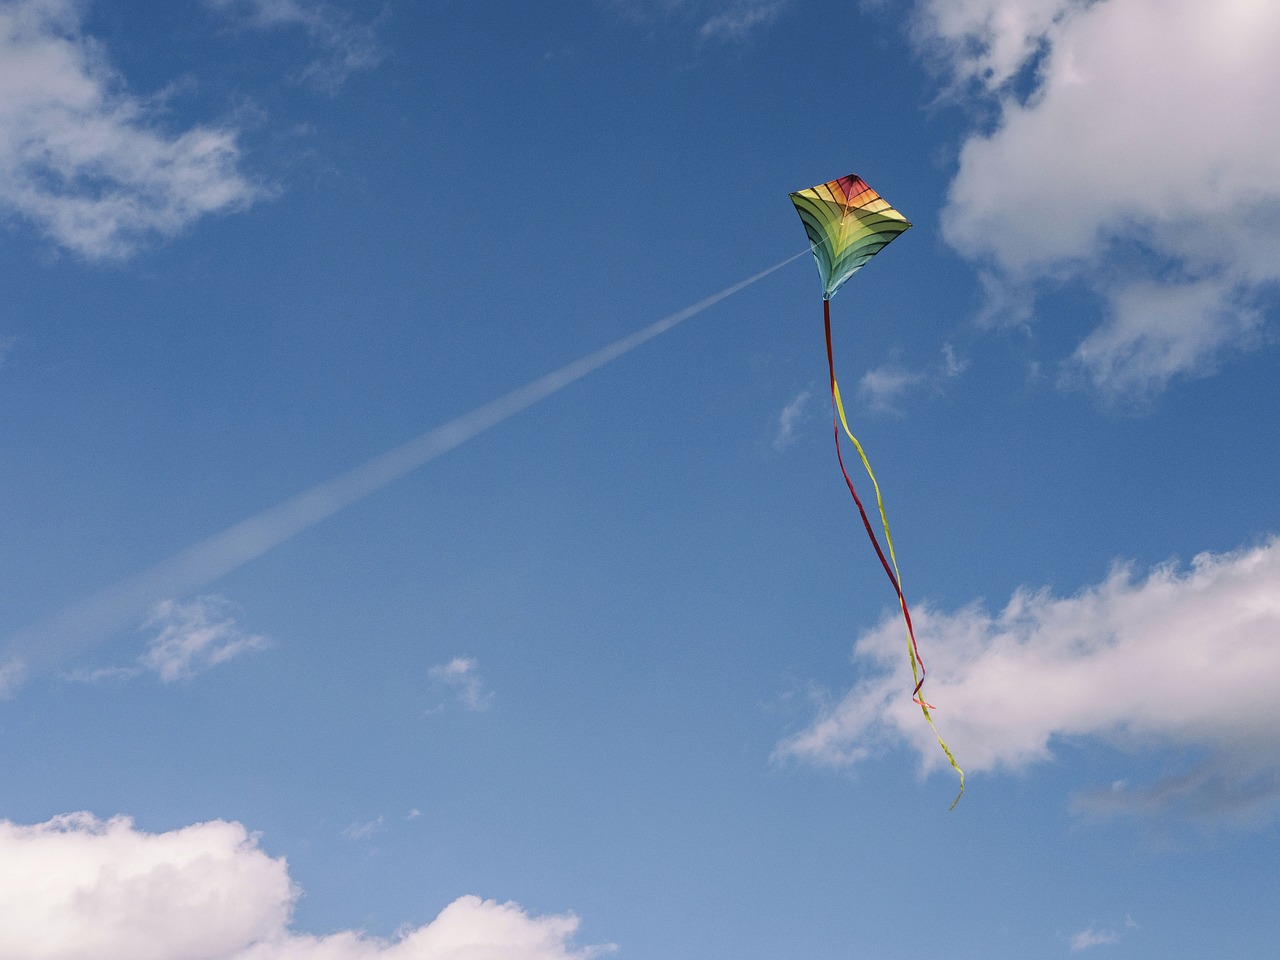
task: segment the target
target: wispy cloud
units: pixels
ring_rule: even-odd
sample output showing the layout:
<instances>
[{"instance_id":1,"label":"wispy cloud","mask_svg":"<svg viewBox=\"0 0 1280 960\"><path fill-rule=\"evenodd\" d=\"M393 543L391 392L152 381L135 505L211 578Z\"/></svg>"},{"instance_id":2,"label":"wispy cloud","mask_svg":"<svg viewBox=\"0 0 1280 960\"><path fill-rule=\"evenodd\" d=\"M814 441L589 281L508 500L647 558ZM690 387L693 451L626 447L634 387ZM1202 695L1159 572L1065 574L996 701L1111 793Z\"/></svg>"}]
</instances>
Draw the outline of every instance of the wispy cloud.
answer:
<instances>
[{"instance_id":1,"label":"wispy cloud","mask_svg":"<svg viewBox=\"0 0 1280 960\"><path fill-rule=\"evenodd\" d=\"M689 6L690 0L601 0L604 4L615 10L626 19L637 22L644 22L659 17L669 16L680 10Z\"/></svg>"},{"instance_id":2,"label":"wispy cloud","mask_svg":"<svg viewBox=\"0 0 1280 960\"><path fill-rule=\"evenodd\" d=\"M629 20L642 24L661 22L673 22L696 29L697 35L704 40L729 44L746 42L756 32L774 22L788 5L789 0L604 0Z\"/></svg>"},{"instance_id":3,"label":"wispy cloud","mask_svg":"<svg viewBox=\"0 0 1280 960\"><path fill-rule=\"evenodd\" d=\"M247 632L240 627L234 615L238 608L226 598L218 596L201 596L185 604L171 599L157 602L145 627L156 632L140 661L141 666L154 671L163 683L186 679L246 653L263 649L268 644L265 637Z\"/></svg>"},{"instance_id":4,"label":"wispy cloud","mask_svg":"<svg viewBox=\"0 0 1280 960\"><path fill-rule=\"evenodd\" d=\"M744 2L735 4L707 19L699 29L699 34L702 38L737 44L746 41L754 31L770 24L779 16L785 4L782 0L774 0L774 2Z\"/></svg>"},{"instance_id":5,"label":"wispy cloud","mask_svg":"<svg viewBox=\"0 0 1280 960\"><path fill-rule=\"evenodd\" d=\"M120 77L112 70L102 47L81 32L80 11L84 5L70 0L10 0L0 6L0 207L19 215L56 244L91 259L125 258L147 237L172 236L205 215L243 208L264 193L239 170L240 156L234 129L201 125L175 134L162 127L157 105L125 92Z\"/></svg>"},{"instance_id":6,"label":"wispy cloud","mask_svg":"<svg viewBox=\"0 0 1280 960\"><path fill-rule=\"evenodd\" d=\"M772 443L773 449L780 453L795 442L797 428L804 418L808 405L813 393L807 389L802 391L785 406L778 416L777 430Z\"/></svg>"},{"instance_id":7,"label":"wispy cloud","mask_svg":"<svg viewBox=\"0 0 1280 960\"><path fill-rule=\"evenodd\" d=\"M923 391L937 393L944 392L947 381L960 377L969 366L968 360L960 358L952 344L946 343L941 347L942 359L940 364L927 370L911 370L894 360L866 372L858 381L858 396L860 401L873 412L897 416L903 416L902 405L909 395Z\"/></svg>"},{"instance_id":8,"label":"wispy cloud","mask_svg":"<svg viewBox=\"0 0 1280 960\"><path fill-rule=\"evenodd\" d=\"M908 370L896 364L891 363L869 371L859 379L859 397L872 411L897 415L903 413L897 405L907 392L925 383L928 379L925 374Z\"/></svg>"},{"instance_id":9,"label":"wispy cloud","mask_svg":"<svg viewBox=\"0 0 1280 960\"><path fill-rule=\"evenodd\" d=\"M992 615L976 604L950 613L922 606L912 611L929 673L928 690L940 730L967 771L1019 770L1052 759L1054 741L1095 739L1131 751L1180 749L1196 765L1190 772L1134 791L1122 784L1074 802L1095 812L1178 814L1201 822L1251 824L1272 816L1280 803L1280 718L1270 707L1271 692L1280 682L1280 539L1233 553L1199 555L1185 571L1170 563L1137 578L1129 566L1117 566L1104 581L1065 598L1046 591L1019 590L1000 613ZM779 745L778 755L836 767L855 763L890 744L905 742L918 751L925 771L946 763L909 695L913 683L901 649L901 625L890 617L858 639L853 652L865 675L836 702L827 704L808 727Z\"/></svg>"},{"instance_id":10,"label":"wispy cloud","mask_svg":"<svg viewBox=\"0 0 1280 960\"><path fill-rule=\"evenodd\" d=\"M473 711L483 711L490 707L494 698L494 692L485 690L478 668L477 661L472 658L456 657L448 662L430 668L428 675L433 682L448 689L458 703L466 709Z\"/></svg>"},{"instance_id":11,"label":"wispy cloud","mask_svg":"<svg viewBox=\"0 0 1280 960\"><path fill-rule=\"evenodd\" d=\"M1071 939L1071 951L1079 951L1097 946L1117 943L1120 938L1116 932L1108 930L1096 930L1090 927L1073 935Z\"/></svg>"},{"instance_id":12,"label":"wispy cloud","mask_svg":"<svg viewBox=\"0 0 1280 960\"><path fill-rule=\"evenodd\" d=\"M1073 935L1071 939L1071 951L1079 951L1098 946L1118 943L1123 937L1125 933L1138 929L1138 926L1131 917L1126 916L1123 931L1119 931L1111 929L1096 929L1091 926Z\"/></svg>"},{"instance_id":13,"label":"wispy cloud","mask_svg":"<svg viewBox=\"0 0 1280 960\"><path fill-rule=\"evenodd\" d=\"M1113 286L1109 293L1113 308L1109 318L1082 341L1067 362L1064 383L1081 376L1114 398L1147 399L1156 393L1175 375L1189 372L1208 373L1214 369L1214 359L1230 347L1248 347L1258 340L1263 316L1249 301L1240 285L1219 278L1190 281L1141 281Z\"/></svg>"},{"instance_id":14,"label":"wispy cloud","mask_svg":"<svg viewBox=\"0 0 1280 960\"><path fill-rule=\"evenodd\" d=\"M237 621L238 606L222 596L202 596L185 603L169 599L156 603L141 630L151 635L146 650L131 666L102 668L68 674L66 679L85 682L131 679L147 672L154 673L164 684L188 679L244 654L264 649L268 644L266 637L242 630Z\"/></svg>"},{"instance_id":15,"label":"wispy cloud","mask_svg":"<svg viewBox=\"0 0 1280 960\"><path fill-rule=\"evenodd\" d=\"M349 840L362 840L368 838L381 830L384 825L384 817L380 815L371 821L351 824L342 831L342 835Z\"/></svg>"},{"instance_id":16,"label":"wispy cloud","mask_svg":"<svg viewBox=\"0 0 1280 960\"><path fill-rule=\"evenodd\" d=\"M958 357L952 344L948 343L942 346L943 359L942 376L949 378L958 377L966 371L969 365L969 360Z\"/></svg>"},{"instance_id":17,"label":"wispy cloud","mask_svg":"<svg viewBox=\"0 0 1280 960\"><path fill-rule=\"evenodd\" d=\"M102 821L87 813L73 813L30 826L0 820L0 956L29 958L164 960L183 956L212 960L372 960L413 957L417 960L453 960L499 956L507 960L588 960L611 947L575 947L572 941L580 922L572 914L532 916L517 905L466 896L451 902L431 923L402 929L391 941L349 930L318 936L293 931L288 924L301 890L290 878L284 858L273 858L259 848L257 838L239 824L213 820L158 834L142 832L125 816Z\"/></svg>"},{"instance_id":18,"label":"wispy cloud","mask_svg":"<svg viewBox=\"0 0 1280 960\"><path fill-rule=\"evenodd\" d=\"M1209 20L1195 0L919 0L916 37L950 72L956 92L976 96L996 111L996 122L964 143L942 222L944 236L956 249L986 265L993 312L1025 320L1039 283L1080 277L1103 303L1100 324L1066 361L1068 369L1110 399L1146 399L1164 390L1175 377L1210 373L1219 359L1260 342L1255 295L1280 280L1280 102L1270 91L1280 87L1280 7L1251 0L1222 0Z\"/></svg>"},{"instance_id":19,"label":"wispy cloud","mask_svg":"<svg viewBox=\"0 0 1280 960\"><path fill-rule=\"evenodd\" d=\"M346 12L322 0L204 0L208 6L222 11L257 29L298 28L305 32L314 46L322 50L324 54L307 66L300 79L318 88L331 92L343 83L352 72L376 66L383 59L374 25L355 22Z\"/></svg>"}]
</instances>

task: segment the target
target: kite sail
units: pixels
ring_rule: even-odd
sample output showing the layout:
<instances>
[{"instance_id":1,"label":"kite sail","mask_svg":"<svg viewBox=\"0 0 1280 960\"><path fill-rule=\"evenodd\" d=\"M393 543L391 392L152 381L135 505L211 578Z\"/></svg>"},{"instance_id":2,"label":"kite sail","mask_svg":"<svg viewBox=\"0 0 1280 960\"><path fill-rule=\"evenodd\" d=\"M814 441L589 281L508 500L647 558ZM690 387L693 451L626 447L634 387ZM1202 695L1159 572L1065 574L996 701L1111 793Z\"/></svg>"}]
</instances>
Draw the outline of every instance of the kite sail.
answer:
<instances>
[{"instance_id":1,"label":"kite sail","mask_svg":"<svg viewBox=\"0 0 1280 960\"><path fill-rule=\"evenodd\" d=\"M909 659L915 687L912 694L960 781L960 789L952 808L964 793L965 775L938 732L930 711L937 708L925 701L922 690L926 673L918 648L896 558L881 492L863 447L849 428L834 370L830 317L830 300L844 283L892 240L912 226L910 222L859 177L851 174L833 181L789 194L806 230L823 285L824 326L833 413L833 426L838 463L873 547L895 591L905 624ZM851 441L873 485L888 552L887 559L843 461L840 443L841 427Z\"/></svg>"}]
</instances>

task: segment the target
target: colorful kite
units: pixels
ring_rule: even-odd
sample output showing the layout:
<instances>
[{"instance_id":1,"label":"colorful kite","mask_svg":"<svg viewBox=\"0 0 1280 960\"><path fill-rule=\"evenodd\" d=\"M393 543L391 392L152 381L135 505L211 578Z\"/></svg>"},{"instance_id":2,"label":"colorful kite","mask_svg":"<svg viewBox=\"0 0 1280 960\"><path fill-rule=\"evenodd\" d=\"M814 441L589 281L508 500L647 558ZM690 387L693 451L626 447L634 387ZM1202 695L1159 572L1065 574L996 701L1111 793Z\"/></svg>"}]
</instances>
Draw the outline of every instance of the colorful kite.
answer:
<instances>
[{"instance_id":1,"label":"colorful kite","mask_svg":"<svg viewBox=\"0 0 1280 960\"><path fill-rule=\"evenodd\" d=\"M834 370L830 318L830 300L846 281L884 247L912 225L857 175L849 175L790 195L807 233L823 284L824 323L833 413L833 426L838 461L845 480L875 551L896 593L906 627L908 653L915 687L912 694L960 781L960 789L952 808L964 793L964 773L935 727L930 711L937 708L925 701L922 692L926 671L917 646L910 614L901 586L901 580L880 489L862 446L849 428ZM841 426L855 448L873 484L888 552L886 557L844 464L840 446Z\"/></svg>"}]
</instances>

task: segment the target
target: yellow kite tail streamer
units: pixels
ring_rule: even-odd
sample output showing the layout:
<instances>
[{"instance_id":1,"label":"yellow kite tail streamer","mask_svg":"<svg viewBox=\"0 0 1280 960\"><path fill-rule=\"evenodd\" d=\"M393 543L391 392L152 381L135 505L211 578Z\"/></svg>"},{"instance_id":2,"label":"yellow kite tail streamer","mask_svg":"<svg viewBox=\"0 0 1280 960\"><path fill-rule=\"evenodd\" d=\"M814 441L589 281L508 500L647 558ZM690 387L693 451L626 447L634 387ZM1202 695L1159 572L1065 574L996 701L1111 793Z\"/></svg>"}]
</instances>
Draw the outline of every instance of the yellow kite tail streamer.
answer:
<instances>
[{"instance_id":1,"label":"yellow kite tail streamer","mask_svg":"<svg viewBox=\"0 0 1280 960\"><path fill-rule=\"evenodd\" d=\"M924 700L922 689L925 677L925 666L919 652L909 611L901 585L901 577L892 541L888 520L879 486L864 449L849 427L835 374L831 342L829 301L824 299L824 323L829 365L831 397L838 422L855 448L868 475L872 481L892 568L887 563L861 502L844 467L839 442L839 428L835 432L837 454L846 483L856 503L868 534L896 592L905 623L909 658L914 684L913 701L919 705L937 741L959 778L959 791L951 806L952 810L963 795L965 788L965 774L937 729L930 711L937 708Z\"/></svg>"}]
</instances>

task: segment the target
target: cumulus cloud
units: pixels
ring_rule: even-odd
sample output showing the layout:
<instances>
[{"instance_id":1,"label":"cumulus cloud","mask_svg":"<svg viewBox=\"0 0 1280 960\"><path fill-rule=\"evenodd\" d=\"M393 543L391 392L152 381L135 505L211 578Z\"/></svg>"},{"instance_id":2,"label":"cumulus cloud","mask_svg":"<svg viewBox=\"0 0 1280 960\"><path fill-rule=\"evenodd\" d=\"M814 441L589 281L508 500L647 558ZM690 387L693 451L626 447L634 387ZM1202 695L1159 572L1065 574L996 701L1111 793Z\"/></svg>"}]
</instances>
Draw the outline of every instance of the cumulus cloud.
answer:
<instances>
[{"instance_id":1,"label":"cumulus cloud","mask_svg":"<svg viewBox=\"0 0 1280 960\"><path fill-rule=\"evenodd\" d=\"M332 92L354 71L375 67L382 58L373 25L355 23L345 12L322 0L205 0L206 4L258 29L298 28L304 31L315 46L324 51L324 55L307 66L301 78L315 87Z\"/></svg>"},{"instance_id":2,"label":"cumulus cloud","mask_svg":"<svg viewBox=\"0 0 1280 960\"><path fill-rule=\"evenodd\" d=\"M491 706L494 696L494 692L485 690L483 681L479 673L477 661L472 658L456 657L448 662L430 668L428 675L432 681L451 690L457 702L467 709L474 711L482 711Z\"/></svg>"},{"instance_id":3,"label":"cumulus cloud","mask_svg":"<svg viewBox=\"0 0 1280 960\"><path fill-rule=\"evenodd\" d=\"M783 408L778 418L777 431L772 443L774 450L780 452L790 446L795 440L797 427L803 419L812 394L810 390L803 390Z\"/></svg>"},{"instance_id":4,"label":"cumulus cloud","mask_svg":"<svg viewBox=\"0 0 1280 960\"><path fill-rule=\"evenodd\" d=\"M989 91L998 91L1011 81L1027 62L1043 49L1052 27L1093 0L922 0L914 29L917 41L937 54L959 83L974 83Z\"/></svg>"},{"instance_id":5,"label":"cumulus cloud","mask_svg":"<svg viewBox=\"0 0 1280 960\"><path fill-rule=\"evenodd\" d=\"M245 207L262 193L238 169L240 158L234 129L199 125L175 134L162 128L156 106L126 92L98 43L81 33L80 4L69 0L8 0L0 5L0 208L27 220L57 245L92 259L125 257L146 237L173 235L204 215Z\"/></svg>"},{"instance_id":6,"label":"cumulus cloud","mask_svg":"<svg viewBox=\"0 0 1280 960\"><path fill-rule=\"evenodd\" d=\"M0 820L0 956L32 958L129 957L135 960L230 957L239 949L284 928L295 895L283 861L267 857L239 824L214 821L159 834L137 831L127 817L100 821L86 813L75 813L29 827Z\"/></svg>"},{"instance_id":7,"label":"cumulus cloud","mask_svg":"<svg viewBox=\"0 0 1280 960\"><path fill-rule=\"evenodd\" d=\"M957 89L978 94L997 111L994 126L964 143L942 222L944 236L957 250L989 268L994 310L1022 319L1037 283L1081 278L1102 297L1105 322L1082 342L1068 363L1109 396L1151 396L1177 375L1202 375L1221 355L1253 345L1262 318L1252 301L1280 279L1280 102L1271 92L1280 87L1280 5L1252 0L1221 0L1210 15L1193 0L920 0L916 37L948 66Z\"/></svg>"},{"instance_id":8,"label":"cumulus cloud","mask_svg":"<svg viewBox=\"0 0 1280 960\"><path fill-rule=\"evenodd\" d=\"M936 715L940 731L968 772L1016 770L1051 760L1054 742L1100 740L1132 752L1171 749L1196 759L1192 770L1136 791L1123 782L1076 801L1077 808L1103 812L1171 811L1204 820L1250 823L1273 813L1280 798L1280 720L1271 703L1280 675L1280 542L1274 539L1261 546L1232 553L1199 555L1186 570L1167 563L1139 578L1129 566L1116 566L1105 580L1066 598L1045 591L1018 590L1000 613L992 614L975 604L951 613L923 606L912 612L929 672L926 693L941 708ZM830 766L852 765L892 743L906 743L918 751L924 771L947 763L909 695L912 685L898 620L890 616L856 641L854 659L866 672L842 698L825 704L810 725L778 746L778 755Z\"/></svg>"},{"instance_id":9,"label":"cumulus cloud","mask_svg":"<svg viewBox=\"0 0 1280 960\"><path fill-rule=\"evenodd\" d=\"M136 960L520 960L588 960L606 948L575 948L571 941L579 923L573 915L530 916L514 903L501 904L466 895L447 906L433 921L386 941L349 930L325 936L311 936L289 930L290 913L301 891L290 880L285 859L268 856L241 824L213 821L153 835L139 830L125 816L102 821L87 813L73 813L30 826L0 820L0 956L39 960L98 960L117 956Z\"/></svg>"}]
</instances>

